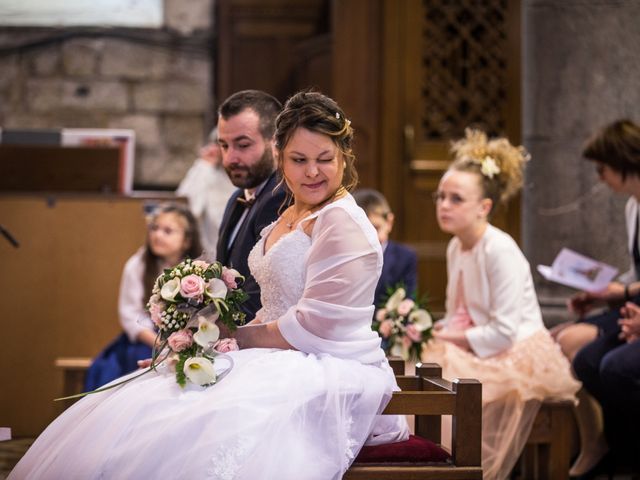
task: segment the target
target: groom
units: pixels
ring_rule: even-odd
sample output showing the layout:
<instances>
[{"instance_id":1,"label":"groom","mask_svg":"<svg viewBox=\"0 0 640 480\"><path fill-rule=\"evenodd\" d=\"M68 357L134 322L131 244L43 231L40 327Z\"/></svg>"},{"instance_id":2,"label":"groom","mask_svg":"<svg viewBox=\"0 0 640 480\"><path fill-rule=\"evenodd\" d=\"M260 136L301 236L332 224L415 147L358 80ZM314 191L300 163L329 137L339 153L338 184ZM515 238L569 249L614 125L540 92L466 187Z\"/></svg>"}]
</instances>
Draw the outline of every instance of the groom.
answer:
<instances>
[{"instance_id":1,"label":"groom","mask_svg":"<svg viewBox=\"0 0 640 480\"><path fill-rule=\"evenodd\" d=\"M282 107L279 101L265 92L254 90L245 90L233 94L223 102L218 111L218 142L221 148L223 165L232 183L238 188L227 203L220 227L217 246L216 259L224 265L237 270L245 277L244 289L250 297L243 305L248 320L254 319L255 313L261 308L259 287L249 270L247 256L260 237L261 230L278 218L278 210L285 201L285 192L280 188L274 190L278 182L276 177L275 120Z\"/></svg>"}]
</instances>

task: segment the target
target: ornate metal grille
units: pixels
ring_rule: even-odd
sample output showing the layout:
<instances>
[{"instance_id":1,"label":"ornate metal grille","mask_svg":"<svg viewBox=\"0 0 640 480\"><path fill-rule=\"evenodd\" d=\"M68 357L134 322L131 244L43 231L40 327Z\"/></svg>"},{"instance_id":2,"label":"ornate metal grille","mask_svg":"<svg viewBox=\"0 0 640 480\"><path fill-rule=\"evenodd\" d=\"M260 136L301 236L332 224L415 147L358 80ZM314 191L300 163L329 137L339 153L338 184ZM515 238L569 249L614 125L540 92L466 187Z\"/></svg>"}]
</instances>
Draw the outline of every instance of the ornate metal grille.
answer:
<instances>
[{"instance_id":1,"label":"ornate metal grille","mask_svg":"<svg viewBox=\"0 0 640 480\"><path fill-rule=\"evenodd\" d=\"M424 21L422 31L422 96L423 104L421 120L424 138L428 141L439 141L461 136L466 126L481 126L491 134L505 133L505 115L507 71L507 16L508 0L423 0Z\"/></svg>"}]
</instances>

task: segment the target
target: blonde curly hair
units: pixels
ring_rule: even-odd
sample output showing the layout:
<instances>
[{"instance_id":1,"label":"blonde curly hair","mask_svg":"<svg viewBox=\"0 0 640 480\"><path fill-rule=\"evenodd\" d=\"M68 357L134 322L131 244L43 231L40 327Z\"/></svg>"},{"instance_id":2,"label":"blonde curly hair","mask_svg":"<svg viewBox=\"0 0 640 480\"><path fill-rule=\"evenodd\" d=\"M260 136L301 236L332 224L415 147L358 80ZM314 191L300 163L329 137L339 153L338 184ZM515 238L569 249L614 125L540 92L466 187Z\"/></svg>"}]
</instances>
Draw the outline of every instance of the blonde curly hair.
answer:
<instances>
[{"instance_id":1,"label":"blonde curly hair","mask_svg":"<svg viewBox=\"0 0 640 480\"><path fill-rule=\"evenodd\" d=\"M465 137L456 141L452 142L451 151L455 158L449 169L477 173L480 177L484 197L492 200L493 204L491 212L500 204L504 204L519 191L523 184L524 165L530 158L529 153L521 146L514 146L504 137L489 139L484 131L468 128L465 131Z\"/></svg>"}]
</instances>

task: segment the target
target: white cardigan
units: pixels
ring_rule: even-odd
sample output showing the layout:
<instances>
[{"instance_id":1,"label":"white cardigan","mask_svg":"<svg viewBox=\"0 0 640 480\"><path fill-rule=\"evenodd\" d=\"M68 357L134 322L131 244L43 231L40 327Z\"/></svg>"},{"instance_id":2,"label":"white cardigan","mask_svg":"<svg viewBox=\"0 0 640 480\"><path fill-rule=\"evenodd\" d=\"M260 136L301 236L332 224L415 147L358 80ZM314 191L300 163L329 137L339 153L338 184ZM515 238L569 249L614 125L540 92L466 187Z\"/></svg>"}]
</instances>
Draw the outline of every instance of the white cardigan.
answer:
<instances>
[{"instance_id":1,"label":"white cardigan","mask_svg":"<svg viewBox=\"0 0 640 480\"><path fill-rule=\"evenodd\" d=\"M633 196L628 199L625 208L625 216L628 239L628 249L630 256L630 269L618 277L619 281L626 284L634 282L638 279L638 273L635 268L633 256L633 247L634 233L639 207L638 202ZM640 235L639 237L639 247L640 245Z\"/></svg>"},{"instance_id":2,"label":"white cardigan","mask_svg":"<svg viewBox=\"0 0 640 480\"><path fill-rule=\"evenodd\" d=\"M463 252L460 240L456 236L450 241L447 251L447 267L448 277L445 325L456 309L457 288L459 272L463 270L463 284L466 306L475 326L466 330L466 336L475 354L479 357L484 358L507 350L516 342L524 339L544 328L540 309L537 299L528 262L515 242L509 235L489 224L482 237L471 250Z\"/></svg>"}]
</instances>

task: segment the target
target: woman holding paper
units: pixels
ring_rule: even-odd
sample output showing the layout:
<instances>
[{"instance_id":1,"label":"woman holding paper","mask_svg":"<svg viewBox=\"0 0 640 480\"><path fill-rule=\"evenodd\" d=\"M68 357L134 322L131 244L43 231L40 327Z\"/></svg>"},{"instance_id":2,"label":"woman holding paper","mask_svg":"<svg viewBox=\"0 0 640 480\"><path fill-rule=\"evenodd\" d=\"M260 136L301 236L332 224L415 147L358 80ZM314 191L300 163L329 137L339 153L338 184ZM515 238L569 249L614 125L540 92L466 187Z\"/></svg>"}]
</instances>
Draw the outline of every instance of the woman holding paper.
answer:
<instances>
[{"instance_id":1,"label":"woman holding paper","mask_svg":"<svg viewBox=\"0 0 640 480\"><path fill-rule=\"evenodd\" d=\"M512 146L506 138L488 139L484 132L467 129L465 138L453 144L454 161L440 181L435 197L438 223L442 230L454 235L447 249L448 286L445 318L434 327L434 340L428 344L423 353L423 361L437 362L443 367L443 375L478 378L483 385L482 465L485 479L502 479L508 476L523 448L542 400L549 396L572 399L580 386L572 377L568 362L549 335L543 324L528 262L513 239L489 223L491 215L499 204L506 202L522 186L523 168L528 155L523 148Z\"/></svg>"},{"instance_id":2,"label":"woman holding paper","mask_svg":"<svg viewBox=\"0 0 640 480\"><path fill-rule=\"evenodd\" d=\"M584 384L585 389L598 400L604 411L600 414L598 405L587 394L577 416L581 442L581 454L569 473L576 475L597 471L598 464L612 446L616 454L630 452L629 459L638 457L631 452L640 451L637 430L640 419L640 366L638 359L640 344L632 335L628 339L619 324L626 322L619 318L637 316L637 308L640 298L640 253L638 233L640 189L640 127L629 120L618 120L602 128L587 143L583 152L583 158L594 162L600 179L613 191L630 195L625 211L631 265L629 271L622 275L617 282L611 282L603 291L594 293L580 292L570 299L568 307L582 318L576 323L561 326L554 332L561 347L572 363L577 376ZM603 313L583 318L595 305L613 305ZM621 313L620 308L625 301L627 305Z\"/></svg>"}]
</instances>

